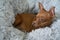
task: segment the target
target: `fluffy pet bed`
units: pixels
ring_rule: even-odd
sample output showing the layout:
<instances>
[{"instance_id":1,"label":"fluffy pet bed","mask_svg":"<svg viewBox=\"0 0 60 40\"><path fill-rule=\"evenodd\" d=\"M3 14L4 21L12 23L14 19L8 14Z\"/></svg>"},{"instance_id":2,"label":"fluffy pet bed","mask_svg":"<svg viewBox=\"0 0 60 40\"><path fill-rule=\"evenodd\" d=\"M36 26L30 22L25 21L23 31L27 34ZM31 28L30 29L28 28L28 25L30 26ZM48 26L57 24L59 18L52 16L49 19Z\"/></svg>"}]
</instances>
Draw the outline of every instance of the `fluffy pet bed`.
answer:
<instances>
[{"instance_id":1,"label":"fluffy pet bed","mask_svg":"<svg viewBox=\"0 0 60 40\"><path fill-rule=\"evenodd\" d=\"M59 7L60 8L60 6L59 6L60 3L59 3L60 1L57 1L57 0L31 0L30 2L29 0L0 0L0 40L60 40L60 24L59 23L60 23L60 19L59 16L60 16L60 14L58 14L60 10ZM57 15L57 21L54 22L53 24L51 25L51 28L46 27L46 28L40 28L40 29L37 29L35 31L33 30L32 32L29 33L25 33L13 27L12 23L14 22L14 18L17 12L21 13L22 12L26 11L26 10L31 10L35 6L35 8L32 10L33 12L38 12L38 6L37 6L38 5L38 2L41 2L42 4L44 4L45 7L46 9L49 9L49 7L51 7L51 5L54 5L56 7L56 12L58 12L58 13L55 14ZM51 3L53 3L51 4ZM50 6L48 7L48 6ZM30 12L30 11L29 12Z\"/></svg>"},{"instance_id":2,"label":"fluffy pet bed","mask_svg":"<svg viewBox=\"0 0 60 40\"><path fill-rule=\"evenodd\" d=\"M34 30L31 32L27 34L26 40L60 40L60 20L56 19L58 20L52 24L51 27L52 28L45 27L47 28L43 28L37 29L34 31Z\"/></svg>"}]
</instances>

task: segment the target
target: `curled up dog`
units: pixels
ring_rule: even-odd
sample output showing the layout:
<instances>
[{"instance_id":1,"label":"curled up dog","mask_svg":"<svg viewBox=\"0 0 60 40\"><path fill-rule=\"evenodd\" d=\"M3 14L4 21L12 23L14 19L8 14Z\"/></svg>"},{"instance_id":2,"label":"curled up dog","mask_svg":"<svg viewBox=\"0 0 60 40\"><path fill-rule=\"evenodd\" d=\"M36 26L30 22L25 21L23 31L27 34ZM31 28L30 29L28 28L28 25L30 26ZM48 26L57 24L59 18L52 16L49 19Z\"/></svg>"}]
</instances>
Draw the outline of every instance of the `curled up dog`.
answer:
<instances>
[{"instance_id":1,"label":"curled up dog","mask_svg":"<svg viewBox=\"0 0 60 40\"><path fill-rule=\"evenodd\" d=\"M50 26L52 24L53 20L55 17L55 7L53 7L48 11L46 11L41 3L38 3L38 4L40 11L36 14L38 15L36 15L32 13L25 13L17 14L15 17L15 21L13 25L14 25L14 27L22 31L27 32L31 32L31 31L39 28L43 28L47 26Z\"/></svg>"}]
</instances>

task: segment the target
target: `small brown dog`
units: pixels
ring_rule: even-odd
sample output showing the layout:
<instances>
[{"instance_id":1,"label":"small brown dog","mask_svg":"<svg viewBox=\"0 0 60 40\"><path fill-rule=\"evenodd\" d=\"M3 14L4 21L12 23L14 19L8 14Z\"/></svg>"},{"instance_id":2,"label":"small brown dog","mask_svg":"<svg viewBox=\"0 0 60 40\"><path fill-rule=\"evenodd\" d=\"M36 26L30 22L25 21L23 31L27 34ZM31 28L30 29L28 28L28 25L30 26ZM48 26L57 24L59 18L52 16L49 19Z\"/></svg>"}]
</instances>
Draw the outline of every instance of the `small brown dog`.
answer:
<instances>
[{"instance_id":1,"label":"small brown dog","mask_svg":"<svg viewBox=\"0 0 60 40\"><path fill-rule=\"evenodd\" d=\"M34 21L32 23L33 26L37 28L41 27L42 28L46 26L48 26L52 23L55 16L55 7L53 7L48 11L46 11L41 3L39 3L39 8L40 10L36 16Z\"/></svg>"},{"instance_id":2,"label":"small brown dog","mask_svg":"<svg viewBox=\"0 0 60 40\"><path fill-rule=\"evenodd\" d=\"M17 14L15 18L15 21L13 25L15 26L13 27L19 28L17 29L21 30L25 32L29 32L33 30L34 29L41 28L51 25L51 23L52 23L55 16L55 7L53 7L48 11L46 11L41 3L39 3L39 8L40 10L37 15L31 13L27 13Z\"/></svg>"}]
</instances>

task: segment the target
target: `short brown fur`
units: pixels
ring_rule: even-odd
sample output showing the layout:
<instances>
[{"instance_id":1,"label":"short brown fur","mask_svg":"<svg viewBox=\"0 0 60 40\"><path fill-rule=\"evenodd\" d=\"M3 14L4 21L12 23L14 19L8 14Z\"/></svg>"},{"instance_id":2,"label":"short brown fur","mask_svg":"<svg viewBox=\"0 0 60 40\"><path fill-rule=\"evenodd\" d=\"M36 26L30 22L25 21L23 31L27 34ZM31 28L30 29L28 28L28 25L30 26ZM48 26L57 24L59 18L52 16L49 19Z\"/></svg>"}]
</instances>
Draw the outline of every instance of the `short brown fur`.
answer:
<instances>
[{"instance_id":1,"label":"short brown fur","mask_svg":"<svg viewBox=\"0 0 60 40\"><path fill-rule=\"evenodd\" d=\"M18 29L23 31L26 32L30 32L34 29L41 28L48 26L50 26L53 21L54 17L55 17L54 10L55 7L53 7L48 11L46 11L41 3L39 3L39 8L40 10L37 15L36 15L32 13L25 13L17 14L15 18L15 21L13 25L14 25L14 27L18 28Z\"/></svg>"}]
</instances>

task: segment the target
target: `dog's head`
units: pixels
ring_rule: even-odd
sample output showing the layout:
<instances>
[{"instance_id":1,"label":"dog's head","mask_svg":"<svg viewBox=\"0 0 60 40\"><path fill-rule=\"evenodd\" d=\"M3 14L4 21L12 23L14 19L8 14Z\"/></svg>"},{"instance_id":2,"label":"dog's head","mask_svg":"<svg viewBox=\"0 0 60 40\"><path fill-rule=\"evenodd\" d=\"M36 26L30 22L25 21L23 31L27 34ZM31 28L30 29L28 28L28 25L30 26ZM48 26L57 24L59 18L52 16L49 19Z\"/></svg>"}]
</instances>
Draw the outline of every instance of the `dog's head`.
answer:
<instances>
[{"instance_id":1,"label":"dog's head","mask_svg":"<svg viewBox=\"0 0 60 40\"><path fill-rule=\"evenodd\" d=\"M42 27L49 26L52 22L55 16L55 7L53 7L48 11L46 11L41 3L39 3L39 8L40 10L36 16L33 22L32 23L33 26L37 28Z\"/></svg>"}]
</instances>

